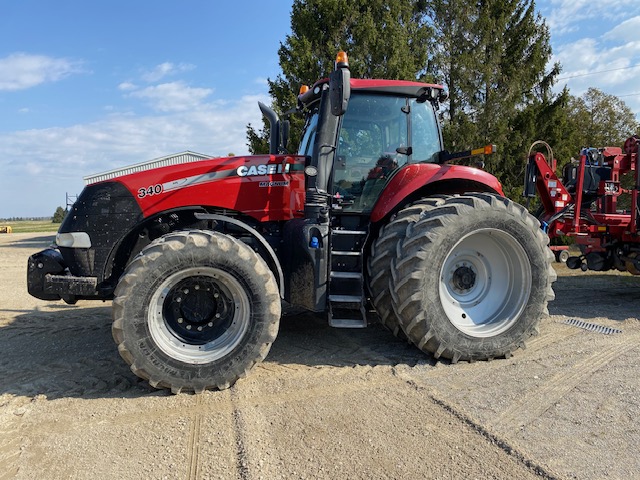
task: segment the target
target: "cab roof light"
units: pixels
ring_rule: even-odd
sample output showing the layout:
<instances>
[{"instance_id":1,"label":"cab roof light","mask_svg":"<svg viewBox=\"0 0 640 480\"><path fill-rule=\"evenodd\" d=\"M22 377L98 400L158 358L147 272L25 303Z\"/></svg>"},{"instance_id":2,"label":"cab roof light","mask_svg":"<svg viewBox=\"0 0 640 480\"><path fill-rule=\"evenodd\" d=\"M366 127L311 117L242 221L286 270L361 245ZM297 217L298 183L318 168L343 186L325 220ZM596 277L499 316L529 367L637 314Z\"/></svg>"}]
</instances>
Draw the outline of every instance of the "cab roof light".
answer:
<instances>
[{"instance_id":1,"label":"cab roof light","mask_svg":"<svg viewBox=\"0 0 640 480\"><path fill-rule=\"evenodd\" d=\"M309 91L310 87L307 85L301 85L299 92L299 95L303 95Z\"/></svg>"}]
</instances>

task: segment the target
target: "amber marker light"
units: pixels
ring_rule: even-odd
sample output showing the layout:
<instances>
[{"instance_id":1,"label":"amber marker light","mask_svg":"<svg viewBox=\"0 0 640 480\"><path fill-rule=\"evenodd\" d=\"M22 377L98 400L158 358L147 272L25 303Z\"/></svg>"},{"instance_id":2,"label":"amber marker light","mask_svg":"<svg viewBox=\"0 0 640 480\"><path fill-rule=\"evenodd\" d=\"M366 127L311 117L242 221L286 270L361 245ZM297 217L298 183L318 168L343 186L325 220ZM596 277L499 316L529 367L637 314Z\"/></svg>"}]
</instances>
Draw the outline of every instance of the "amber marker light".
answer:
<instances>
[{"instance_id":1,"label":"amber marker light","mask_svg":"<svg viewBox=\"0 0 640 480\"><path fill-rule=\"evenodd\" d=\"M485 155L489 155L495 153L497 149L496 146L497 145L486 145L484 148L484 153Z\"/></svg>"},{"instance_id":2,"label":"amber marker light","mask_svg":"<svg viewBox=\"0 0 640 480\"><path fill-rule=\"evenodd\" d=\"M303 85L300 87L299 94L299 95L303 95L309 91L309 86L307 85Z\"/></svg>"},{"instance_id":3,"label":"amber marker light","mask_svg":"<svg viewBox=\"0 0 640 480\"><path fill-rule=\"evenodd\" d=\"M476 155L482 155L480 154L488 155L492 154L496 152L496 146L494 145L486 145L486 146L478 148L471 150L471 156Z\"/></svg>"}]
</instances>

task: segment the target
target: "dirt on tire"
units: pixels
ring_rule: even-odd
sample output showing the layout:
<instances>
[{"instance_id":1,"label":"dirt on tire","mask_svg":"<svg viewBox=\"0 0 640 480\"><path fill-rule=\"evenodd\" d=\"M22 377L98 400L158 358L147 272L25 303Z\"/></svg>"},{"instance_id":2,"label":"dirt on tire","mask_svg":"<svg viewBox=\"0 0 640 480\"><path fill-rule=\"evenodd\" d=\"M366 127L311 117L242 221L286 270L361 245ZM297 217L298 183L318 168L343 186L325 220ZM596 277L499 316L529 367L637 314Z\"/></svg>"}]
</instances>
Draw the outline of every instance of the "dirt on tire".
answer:
<instances>
[{"instance_id":1,"label":"dirt on tire","mask_svg":"<svg viewBox=\"0 0 640 480\"><path fill-rule=\"evenodd\" d=\"M195 395L156 390L134 375L119 355L111 335L111 302L79 302L75 305L37 300L26 294L27 256L47 246L54 238L45 234L9 234L0 237L0 479L119 479L148 478L152 479L427 478L496 478L625 479L637 477L640 467L637 447L640 443L640 388L640 323L637 306L640 301L640 278L617 272L577 272L555 262L559 277L554 286L557 299L549 304L550 316L540 323L540 333L508 359L458 364L434 360L375 323L362 330L331 329L321 317L291 312L282 317L279 334L267 358L229 389Z\"/></svg>"}]
</instances>

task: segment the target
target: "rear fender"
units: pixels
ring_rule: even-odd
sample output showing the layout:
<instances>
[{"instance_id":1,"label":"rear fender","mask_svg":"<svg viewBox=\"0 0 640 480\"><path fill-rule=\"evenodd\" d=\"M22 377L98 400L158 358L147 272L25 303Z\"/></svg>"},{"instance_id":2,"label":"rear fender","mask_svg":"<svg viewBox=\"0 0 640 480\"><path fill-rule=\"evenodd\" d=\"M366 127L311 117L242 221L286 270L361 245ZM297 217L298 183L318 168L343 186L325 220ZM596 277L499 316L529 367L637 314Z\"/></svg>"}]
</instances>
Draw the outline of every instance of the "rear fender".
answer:
<instances>
[{"instance_id":1,"label":"rear fender","mask_svg":"<svg viewBox=\"0 0 640 480\"><path fill-rule=\"evenodd\" d=\"M405 166L391 179L377 201L371 214L371 222L378 222L402 205L406 203L431 194L451 194L475 191L491 192L504 196L501 184L494 176L482 170L466 166L420 163Z\"/></svg>"}]
</instances>

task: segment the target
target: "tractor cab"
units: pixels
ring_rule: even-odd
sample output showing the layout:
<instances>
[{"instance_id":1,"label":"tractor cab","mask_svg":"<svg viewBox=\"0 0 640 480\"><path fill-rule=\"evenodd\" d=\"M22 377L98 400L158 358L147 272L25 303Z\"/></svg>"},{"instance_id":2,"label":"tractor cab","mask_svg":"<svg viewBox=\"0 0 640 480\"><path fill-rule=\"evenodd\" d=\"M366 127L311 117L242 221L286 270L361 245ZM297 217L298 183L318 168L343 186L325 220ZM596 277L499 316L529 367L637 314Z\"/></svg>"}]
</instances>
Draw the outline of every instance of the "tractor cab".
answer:
<instances>
[{"instance_id":1,"label":"tractor cab","mask_svg":"<svg viewBox=\"0 0 640 480\"><path fill-rule=\"evenodd\" d=\"M442 138L436 115L437 103L446 97L441 86L407 81L352 79L348 77L348 64L345 53L341 52L336 62L337 68L330 78L317 82L312 89L302 87L298 107L307 116L298 154L308 156L313 171L318 173L318 178L309 186L313 192L324 192L331 197L333 207L344 211L369 213L389 180L405 165L418 162L437 163L442 149ZM345 108L335 108L337 103Z\"/></svg>"}]
</instances>

